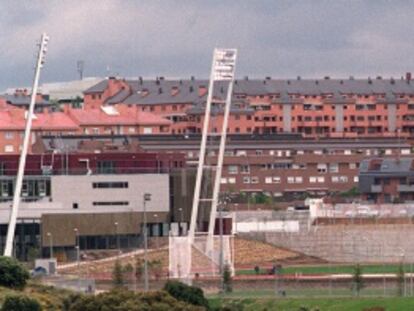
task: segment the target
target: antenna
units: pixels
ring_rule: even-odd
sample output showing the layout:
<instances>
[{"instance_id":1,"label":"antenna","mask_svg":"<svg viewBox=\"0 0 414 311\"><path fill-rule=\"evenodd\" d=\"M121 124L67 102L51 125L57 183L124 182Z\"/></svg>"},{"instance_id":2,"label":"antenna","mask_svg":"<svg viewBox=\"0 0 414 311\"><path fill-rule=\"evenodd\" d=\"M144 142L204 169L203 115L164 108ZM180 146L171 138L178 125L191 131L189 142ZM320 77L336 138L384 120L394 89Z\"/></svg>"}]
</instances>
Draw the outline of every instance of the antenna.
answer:
<instances>
[{"instance_id":1,"label":"antenna","mask_svg":"<svg viewBox=\"0 0 414 311\"><path fill-rule=\"evenodd\" d=\"M13 242L15 234L16 223L22 187L26 158L30 141L31 133L31 129L34 109L40 74L41 69L45 62L45 57L47 50L47 46L50 38L43 32L39 46L39 49L32 89L31 99L27 116L26 124L25 128L23 145L20 157L15 189L14 190L13 203L10 215L5 248L4 252L4 256L11 257L13 249Z\"/></svg>"},{"instance_id":2,"label":"antenna","mask_svg":"<svg viewBox=\"0 0 414 311\"><path fill-rule=\"evenodd\" d=\"M84 61L82 60L78 60L77 63L77 71L79 74L80 81L81 80L83 80L84 63Z\"/></svg>"}]
</instances>

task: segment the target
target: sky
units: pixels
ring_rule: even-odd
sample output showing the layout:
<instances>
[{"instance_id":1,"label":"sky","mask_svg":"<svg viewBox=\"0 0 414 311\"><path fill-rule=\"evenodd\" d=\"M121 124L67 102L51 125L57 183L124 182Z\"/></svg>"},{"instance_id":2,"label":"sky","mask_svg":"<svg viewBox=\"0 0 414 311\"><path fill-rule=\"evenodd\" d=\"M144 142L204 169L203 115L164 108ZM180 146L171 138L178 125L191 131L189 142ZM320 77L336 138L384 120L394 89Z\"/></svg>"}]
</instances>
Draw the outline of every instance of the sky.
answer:
<instances>
[{"instance_id":1,"label":"sky","mask_svg":"<svg viewBox=\"0 0 414 311\"><path fill-rule=\"evenodd\" d=\"M236 76L262 78L268 76L275 78L317 78L326 76L344 78L351 76L365 78L369 76L399 77L410 71L414 71L414 34L412 23L414 1L382 0L359 1L347 0L324 1L312 0L285 1L271 0L192 0L134 0L82 0L14 1L0 0L0 91L8 87L31 85L32 81L37 50L36 44L39 40L41 33L46 32L50 37L46 63L41 75L43 82L78 80L77 61L84 61L84 77L117 75L127 77L150 77L163 76L167 78L209 77L213 47L238 48Z\"/></svg>"}]
</instances>

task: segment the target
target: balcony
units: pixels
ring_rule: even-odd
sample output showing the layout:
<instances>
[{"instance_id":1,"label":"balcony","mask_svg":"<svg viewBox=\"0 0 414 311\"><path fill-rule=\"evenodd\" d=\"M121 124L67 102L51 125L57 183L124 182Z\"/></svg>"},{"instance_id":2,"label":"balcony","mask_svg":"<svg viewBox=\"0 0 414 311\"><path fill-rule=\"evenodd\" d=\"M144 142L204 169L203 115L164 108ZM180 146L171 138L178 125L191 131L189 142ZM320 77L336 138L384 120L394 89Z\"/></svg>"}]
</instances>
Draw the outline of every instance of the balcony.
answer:
<instances>
[{"instance_id":1,"label":"balcony","mask_svg":"<svg viewBox=\"0 0 414 311\"><path fill-rule=\"evenodd\" d=\"M414 185L398 185L397 190L399 192L414 192Z\"/></svg>"},{"instance_id":2,"label":"balcony","mask_svg":"<svg viewBox=\"0 0 414 311\"><path fill-rule=\"evenodd\" d=\"M382 189L382 185L371 185L371 193L381 193L383 188Z\"/></svg>"}]
</instances>

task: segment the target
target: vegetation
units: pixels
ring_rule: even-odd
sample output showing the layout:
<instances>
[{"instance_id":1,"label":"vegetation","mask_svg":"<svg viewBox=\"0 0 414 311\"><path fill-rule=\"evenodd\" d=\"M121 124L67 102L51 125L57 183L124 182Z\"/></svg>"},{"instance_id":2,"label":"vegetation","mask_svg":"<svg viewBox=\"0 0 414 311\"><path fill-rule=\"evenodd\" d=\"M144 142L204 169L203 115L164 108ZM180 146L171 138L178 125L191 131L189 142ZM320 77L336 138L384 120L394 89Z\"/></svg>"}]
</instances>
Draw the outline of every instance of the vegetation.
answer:
<instances>
[{"instance_id":1,"label":"vegetation","mask_svg":"<svg viewBox=\"0 0 414 311\"><path fill-rule=\"evenodd\" d=\"M362 311L380 311L384 310L389 311L407 311L414 310L414 298L381 298L377 297L367 298L355 298L323 298L294 299L290 298L278 299L271 298L267 299L253 299L249 298L235 299L218 298L210 300L211 304L212 310L245 311L262 311L266 310L289 311Z\"/></svg>"},{"instance_id":2,"label":"vegetation","mask_svg":"<svg viewBox=\"0 0 414 311\"><path fill-rule=\"evenodd\" d=\"M224 264L223 275L223 291L226 293L232 292L232 279L230 267L227 263L225 266Z\"/></svg>"},{"instance_id":3,"label":"vegetation","mask_svg":"<svg viewBox=\"0 0 414 311\"><path fill-rule=\"evenodd\" d=\"M19 294L19 295L14 294L12 295L7 295L2 306L1 311L41 311L42 309L40 304L37 300L24 295Z\"/></svg>"},{"instance_id":4,"label":"vegetation","mask_svg":"<svg viewBox=\"0 0 414 311\"><path fill-rule=\"evenodd\" d=\"M206 309L201 307L197 307L178 300L174 298L167 293L162 291L146 293L135 293L124 290L117 290L104 293L94 296L87 296L83 295L71 296L66 302L64 311L104 311L108 310L127 311L164 311L168 310L175 311L201 311Z\"/></svg>"},{"instance_id":5,"label":"vegetation","mask_svg":"<svg viewBox=\"0 0 414 311\"><path fill-rule=\"evenodd\" d=\"M25 286L30 276L26 268L15 259L8 257L0 256L0 286L16 289L23 289Z\"/></svg>"},{"instance_id":6,"label":"vegetation","mask_svg":"<svg viewBox=\"0 0 414 311\"><path fill-rule=\"evenodd\" d=\"M112 273L112 281L113 285L115 288L122 287L124 284L124 280L123 273L124 273L122 265L119 260L116 260L114 266Z\"/></svg>"},{"instance_id":7,"label":"vegetation","mask_svg":"<svg viewBox=\"0 0 414 311\"><path fill-rule=\"evenodd\" d=\"M164 290L177 300L185 302L196 306L200 306L208 309L209 305L207 300L204 296L202 289L194 286L190 286L180 282L176 281L169 281L164 285Z\"/></svg>"},{"instance_id":8,"label":"vegetation","mask_svg":"<svg viewBox=\"0 0 414 311\"><path fill-rule=\"evenodd\" d=\"M404 295L405 283L405 275L403 263L401 262L398 268L398 271L396 275L397 279L397 293L400 297Z\"/></svg>"},{"instance_id":9,"label":"vegetation","mask_svg":"<svg viewBox=\"0 0 414 311\"><path fill-rule=\"evenodd\" d=\"M355 292L356 295L359 296L361 290L364 286L362 274L362 269L360 265L358 264L355 265L353 275L352 277L353 281L353 288Z\"/></svg>"}]
</instances>

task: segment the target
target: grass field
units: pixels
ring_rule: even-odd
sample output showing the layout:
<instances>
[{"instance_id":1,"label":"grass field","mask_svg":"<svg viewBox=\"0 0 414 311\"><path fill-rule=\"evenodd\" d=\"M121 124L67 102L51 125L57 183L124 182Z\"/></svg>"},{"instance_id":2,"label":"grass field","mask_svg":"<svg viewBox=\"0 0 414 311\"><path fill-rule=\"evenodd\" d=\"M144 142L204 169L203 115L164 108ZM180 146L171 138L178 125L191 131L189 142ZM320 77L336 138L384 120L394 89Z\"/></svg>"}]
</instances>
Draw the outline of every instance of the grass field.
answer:
<instances>
[{"instance_id":1,"label":"grass field","mask_svg":"<svg viewBox=\"0 0 414 311\"><path fill-rule=\"evenodd\" d=\"M414 310L414 298L323 298L308 298L302 299L283 298L279 299L261 298L249 298L241 299L217 298L218 297L210 299L211 306L227 305L238 306L244 311L272 311L270 310L285 311L314 310L325 311L362 311L369 308L380 307L387 311L403 311Z\"/></svg>"},{"instance_id":2,"label":"grass field","mask_svg":"<svg viewBox=\"0 0 414 311\"><path fill-rule=\"evenodd\" d=\"M284 274L295 274L297 273L305 275L316 274L352 274L354 270L354 265L319 265L315 266L299 266L283 267L282 272ZM391 264L383 265L378 264L376 265L361 265L362 273L372 274L393 273L397 273L399 265L389 265ZM245 269L236 271L236 275L251 275L256 274L253 268L247 270ZM404 267L404 271L408 274L411 270L411 266L406 264ZM260 269L260 274L268 274L268 269Z\"/></svg>"}]
</instances>

